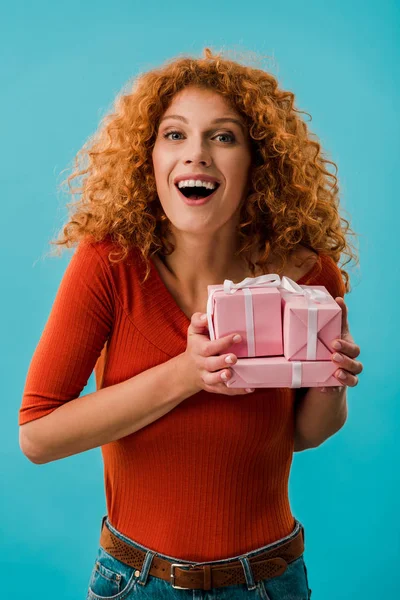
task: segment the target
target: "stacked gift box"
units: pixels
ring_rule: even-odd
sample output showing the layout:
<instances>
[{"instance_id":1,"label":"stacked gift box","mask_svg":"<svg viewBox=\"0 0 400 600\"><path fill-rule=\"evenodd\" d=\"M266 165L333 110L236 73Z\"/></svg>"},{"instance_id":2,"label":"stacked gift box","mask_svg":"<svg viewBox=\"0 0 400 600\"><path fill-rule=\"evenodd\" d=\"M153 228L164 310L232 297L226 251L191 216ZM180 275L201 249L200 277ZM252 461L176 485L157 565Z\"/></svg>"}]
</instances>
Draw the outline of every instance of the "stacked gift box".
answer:
<instances>
[{"instance_id":1,"label":"stacked gift box","mask_svg":"<svg viewBox=\"0 0 400 600\"><path fill-rule=\"evenodd\" d=\"M230 367L233 373L226 385L233 388L306 387L323 387L344 385L333 375L337 368L330 357L334 350L331 345L333 340L341 337L341 326L342 316L340 307L324 286L300 286L289 278L270 274L254 278L247 278L238 284L226 279L223 285L208 286L207 314L210 339L217 339L233 333L239 333L243 339L240 343L232 345L226 352L233 352L238 358L236 364Z\"/></svg>"}]
</instances>

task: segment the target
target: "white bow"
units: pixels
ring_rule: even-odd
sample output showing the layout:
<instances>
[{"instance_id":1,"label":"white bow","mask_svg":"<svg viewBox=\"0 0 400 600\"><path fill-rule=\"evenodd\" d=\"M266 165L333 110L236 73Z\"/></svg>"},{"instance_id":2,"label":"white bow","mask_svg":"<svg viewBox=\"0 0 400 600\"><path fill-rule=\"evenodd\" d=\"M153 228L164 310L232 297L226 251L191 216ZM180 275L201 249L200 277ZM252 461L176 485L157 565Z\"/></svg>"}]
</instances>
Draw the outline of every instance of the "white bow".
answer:
<instances>
[{"instance_id":1,"label":"white bow","mask_svg":"<svg viewBox=\"0 0 400 600\"><path fill-rule=\"evenodd\" d=\"M321 303L329 301L330 297L325 291L313 289L307 286L300 286L293 280L283 275L282 280L278 274L269 274L253 278L248 277L235 285L232 280L225 280L223 286L223 292L233 294L238 290L255 287L275 287L293 294L307 296L307 298L313 301Z\"/></svg>"},{"instance_id":2,"label":"white bow","mask_svg":"<svg viewBox=\"0 0 400 600\"><path fill-rule=\"evenodd\" d=\"M230 280L225 280L223 285L223 289L225 293L229 293L233 294L238 290L245 288L258 287L280 287L281 281L279 275L275 274L269 274L261 276L254 278L246 278L239 283L235 284Z\"/></svg>"},{"instance_id":3,"label":"white bow","mask_svg":"<svg viewBox=\"0 0 400 600\"><path fill-rule=\"evenodd\" d=\"M295 281L285 276L281 279L281 283L279 286L280 289L296 295L302 295L312 302L323 303L329 302L331 296L322 290L317 290L311 287L305 286L299 286Z\"/></svg>"}]
</instances>

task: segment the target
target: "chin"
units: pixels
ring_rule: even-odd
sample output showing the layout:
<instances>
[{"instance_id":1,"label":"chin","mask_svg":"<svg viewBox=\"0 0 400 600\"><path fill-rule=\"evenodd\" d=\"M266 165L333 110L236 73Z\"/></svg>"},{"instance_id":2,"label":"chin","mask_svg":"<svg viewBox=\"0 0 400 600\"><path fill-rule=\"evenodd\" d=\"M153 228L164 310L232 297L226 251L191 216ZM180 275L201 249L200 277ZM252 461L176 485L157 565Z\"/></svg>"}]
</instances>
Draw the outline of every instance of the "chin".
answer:
<instances>
[{"instance_id":1,"label":"chin","mask_svg":"<svg viewBox=\"0 0 400 600\"><path fill-rule=\"evenodd\" d=\"M217 233L237 220L236 213L224 216L220 212L216 214L210 212L207 214L200 215L202 214L184 215L188 218L183 218L182 214L173 215L165 213L170 223L171 232L184 233L195 235L212 235Z\"/></svg>"},{"instance_id":2,"label":"chin","mask_svg":"<svg viewBox=\"0 0 400 600\"><path fill-rule=\"evenodd\" d=\"M179 223L175 224L172 224L172 231L176 231L178 233L184 233L194 235L202 235L211 234L216 231L215 227L212 227L208 225L204 225L202 226L197 223Z\"/></svg>"}]
</instances>

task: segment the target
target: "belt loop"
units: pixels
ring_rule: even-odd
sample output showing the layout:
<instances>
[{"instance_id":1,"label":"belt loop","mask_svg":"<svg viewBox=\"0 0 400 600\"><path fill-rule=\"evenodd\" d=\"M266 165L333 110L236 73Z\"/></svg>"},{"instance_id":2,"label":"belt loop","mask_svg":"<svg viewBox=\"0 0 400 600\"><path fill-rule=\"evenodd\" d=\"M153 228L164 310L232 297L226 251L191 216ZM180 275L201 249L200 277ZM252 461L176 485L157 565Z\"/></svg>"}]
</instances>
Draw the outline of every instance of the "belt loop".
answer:
<instances>
[{"instance_id":1,"label":"belt loop","mask_svg":"<svg viewBox=\"0 0 400 600\"><path fill-rule=\"evenodd\" d=\"M101 532L99 533L103 533L102 532L104 525L106 518L107 520L107 515L105 515L104 517L103 515L101 527Z\"/></svg>"},{"instance_id":2,"label":"belt loop","mask_svg":"<svg viewBox=\"0 0 400 600\"><path fill-rule=\"evenodd\" d=\"M138 579L138 583L144 586L146 584L152 561L156 553L149 550L146 553L146 555L141 568L141 572L139 577Z\"/></svg>"},{"instance_id":3,"label":"belt loop","mask_svg":"<svg viewBox=\"0 0 400 600\"><path fill-rule=\"evenodd\" d=\"M303 539L304 549L305 547L305 530L303 525L301 525L301 527Z\"/></svg>"},{"instance_id":4,"label":"belt loop","mask_svg":"<svg viewBox=\"0 0 400 600\"><path fill-rule=\"evenodd\" d=\"M253 590L257 587L254 580L253 574L250 563L247 557L239 557L239 559L242 565L244 571L246 582L248 589L249 590Z\"/></svg>"},{"instance_id":5,"label":"belt loop","mask_svg":"<svg viewBox=\"0 0 400 600\"><path fill-rule=\"evenodd\" d=\"M212 589L212 573L211 566L209 565L205 565L203 566L204 576L204 590L208 590L208 591Z\"/></svg>"}]
</instances>

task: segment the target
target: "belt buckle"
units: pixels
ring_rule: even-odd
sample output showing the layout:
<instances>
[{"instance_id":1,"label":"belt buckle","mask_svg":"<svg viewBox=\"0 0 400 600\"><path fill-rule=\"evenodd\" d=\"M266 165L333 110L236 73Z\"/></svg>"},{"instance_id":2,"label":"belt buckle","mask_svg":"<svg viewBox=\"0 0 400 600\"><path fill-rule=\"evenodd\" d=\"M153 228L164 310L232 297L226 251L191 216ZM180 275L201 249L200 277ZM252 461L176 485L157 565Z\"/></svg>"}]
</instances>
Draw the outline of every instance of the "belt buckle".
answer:
<instances>
[{"instance_id":1,"label":"belt buckle","mask_svg":"<svg viewBox=\"0 0 400 600\"><path fill-rule=\"evenodd\" d=\"M175 585L175 579L174 568L177 567L193 567L196 565L188 565L187 563L183 564L179 563L172 563L171 566L170 576L171 580L171 586L175 589L183 589L187 590L193 588L187 588Z\"/></svg>"}]
</instances>

